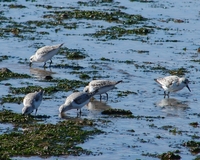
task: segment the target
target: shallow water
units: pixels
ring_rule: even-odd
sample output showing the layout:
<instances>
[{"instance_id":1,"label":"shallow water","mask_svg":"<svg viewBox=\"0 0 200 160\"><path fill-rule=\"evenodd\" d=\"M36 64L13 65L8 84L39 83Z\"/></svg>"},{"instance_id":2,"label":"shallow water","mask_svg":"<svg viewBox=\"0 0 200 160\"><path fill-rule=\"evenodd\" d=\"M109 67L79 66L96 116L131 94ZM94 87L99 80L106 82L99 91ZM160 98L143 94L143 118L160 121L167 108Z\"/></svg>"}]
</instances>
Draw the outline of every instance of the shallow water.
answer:
<instances>
[{"instance_id":1,"label":"shallow water","mask_svg":"<svg viewBox=\"0 0 200 160\"><path fill-rule=\"evenodd\" d=\"M70 68L57 68L55 67L43 69L41 63L34 63L30 69L26 60L35 52L38 46L64 43L64 47L70 48L83 49L89 57L82 60L69 60L62 54L56 55L53 59L53 65L62 63L75 64L84 67L80 72L93 71L92 65L96 65L98 70L97 76L108 79L123 80L123 83L117 85L117 88L109 92L109 98L107 102L99 102L99 96L95 96L96 101L83 108L82 118L111 120L106 124L99 124L99 128L106 132L105 134L97 135L80 146L96 153L95 159L159 159L149 155L157 154L161 154L165 152L179 150L179 155L184 159L194 159L198 154L191 153L188 148L181 145L185 142L192 140L192 135L199 135L199 126L193 127L188 123L199 122L199 103L198 99L200 79L199 74L199 63L190 60L200 60L197 52L200 42L200 16L199 11L200 5L200 1L196 0L171 1L173 0L136 2L128 1L116 1L112 4L93 6L79 6L76 1L70 1L66 2L62 0L56 1L51 0L47 1L24 2L21 4L28 7L24 9L9 9L6 2L0 3L4 16L11 17L13 21L24 22L31 20L44 20L43 16L56 8L47 9L35 6L38 4L47 5L51 5L55 7L62 7L56 10L70 10L70 8L77 8L85 10L97 10L118 9L130 14L138 14L150 19L139 24L128 26L131 27L148 26L154 30L152 33L145 35L138 35L134 34L123 36L117 39L103 40L84 35L100 30L100 26L105 28L119 24L110 22L80 19L77 29L67 29L59 25L54 28L37 27L36 32L31 33L35 40L17 38L11 34L5 38L0 38L1 49L0 56L7 55L13 57L0 62L0 67L6 67L14 72L29 74L35 78L26 81L35 85L40 85L45 87L53 84L43 82L39 81L48 74L55 78L65 78L75 80L79 80L79 76L71 73L74 70ZM185 88L179 92L171 94L170 99L163 99L163 92L153 80L155 78L170 75L160 70L152 70L152 67L162 66L170 70L184 68L189 72L185 75L191 81L190 85L191 93ZM46 121L52 123L62 120L58 114L58 108L72 91L70 92L59 92L50 97L46 95L42 104L39 108L38 113L49 115L52 117ZM115 108L129 110L136 116L143 116L137 119L121 118L113 118L101 115L101 111L107 108ZM11 83L13 87L17 87L26 86L25 80L8 80L0 82L2 90L1 95L7 95L9 91L9 86L4 86L5 83ZM13 110L18 113L21 113L22 104L16 104L4 103L4 108ZM116 96L121 91L132 91L138 93L120 97ZM78 157L69 156L68 159L93 159L95 156L87 156L83 155ZM66 116L70 118L76 117L76 111L72 110L66 113ZM126 61L131 60L138 65L123 63L119 63L119 61ZM2 134L8 126L0 125L0 130ZM45 35L37 34L41 31L45 31L51 33ZM71 20L65 20L66 23L76 22L76 18ZM174 134L168 130L175 129L180 132ZM163 130L163 126L171 126L172 128ZM101 61L102 56L111 61ZM29 159L42 159L38 157L32 157ZM1 23L2 28L8 23ZM17 5L22 3L20 1L16 1ZM17 157L17 159L27 159L22 157ZM52 157L48 159L54 159L59 157ZM55 29L60 29L56 33ZM199 138L193 140L200 141ZM82 87L76 90L82 90ZM120 6L127 7L124 9ZM160 116L164 118L156 118Z\"/></svg>"}]
</instances>

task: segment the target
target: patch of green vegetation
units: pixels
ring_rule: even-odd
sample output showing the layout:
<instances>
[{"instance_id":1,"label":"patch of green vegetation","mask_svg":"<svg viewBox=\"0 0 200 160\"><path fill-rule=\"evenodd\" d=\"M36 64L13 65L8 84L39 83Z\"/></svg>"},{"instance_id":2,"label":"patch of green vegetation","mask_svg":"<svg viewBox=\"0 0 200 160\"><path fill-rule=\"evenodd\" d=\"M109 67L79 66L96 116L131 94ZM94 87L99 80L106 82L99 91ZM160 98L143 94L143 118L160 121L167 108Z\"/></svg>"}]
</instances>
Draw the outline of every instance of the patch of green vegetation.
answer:
<instances>
[{"instance_id":1,"label":"patch of green vegetation","mask_svg":"<svg viewBox=\"0 0 200 160\"><path fill-rule=\"evenodd\" d=\"M138 15L128 14L119 10L112 12L99 11L91 10L74 10L72 11L55 11L49 12L55 14L58 16L51 15L54 16L52 17L60 20L61 19L81 19L98 20L103 20L108 22L112 22L124 24L128 24L129 25L138 23L139 21L143 21L148 20L140 15Z\"/></svg>"},{"instance_id":2,"label":"patch of green vegetation","mask_svg":"<svg viewBox=\"0 0 200 160\"><path fill-rule=\"evenodd\" d=\"M5 134L0 135L0 159L9 159L13 157L20 156L40 156L40 157L68 155L79 156L82 154L88 155L93 153L88 150L82 148L76 145L83 143L91 136L97 134L103 133L103 132L95 128L93 121L85 119L77 121L76 120L72 120L61 122L56 123L58 124L43 124L31 123L35 121L34 118L25 116L7 111L3 111L4 113L0 112L0 122L8 122L16 124L20 127L24 128L22 132L21 130L17 131L12 131L11 133ZM86 127L90 127L89 131L84 128Z\"/></svg>"},{"instance_id":3,"label":"patch of green vegetation","mask_svg":"<svg viewBox=\"0 0 200 160\"><path fill-rule=\"evenodd\" d=\"M183 142L183 146L188 147L200 147L200 142L192 141L188 141L184 143Z\"/></svg>"},{"instance_id":4,"label":"patch of green vegetation","mask_svg":"<svg viewBox=\"0 0 200 160\"><path fill-rule=\"evenodd\" d=\"M190 72L185 69L186 68L181 67L181 68L173 70L169 70L168 72L172 75L182 76L186 74L187 73L188 73Z\"/></svg>"},{"instance_id":5,"label":"patch of green vegetation","mask_svg":"<svg viewBox=\"0 0 200 160\"><path fill-rule=\"evenodd\" d=\"M15 79L19 79L30 78L32 77L26 74L22 74L11 72L0 72L0 81L10 79L10 78Z\"/></svg>"},{"instance_id":6,"label":"patch of green vegetation","mask_svg":"<svg viewBox=\"0 0 200 160\"><path fill-rule=\"evenodd\" d=\"M174 160L172 159L176 160L180 160L181 158L182 157L176 154L173 153L175 152L166 152L168 153L164 153L160 155L159 156L161 160Z\"/></svg>"},{"instance_id":7,"label":"patch of green vegetation","mask_svg":"<svg viewBox=\"0 0 200 160\"><path fill-rule=\"evenodd\" d=\"M196 155L198 156L193 160L200 160L200 155Z\"/></svg>"},{"instance_id":8,"label":"patch of green vegetation","mask_svg":"<svg viewBox=\"0 0 200 160\"><path fill-rule=\"evenodd\" d=\"M23 5L11 4L7 6L10 8L25 8L27 7Z\"/></svg>"},{"instance_id":9,"label":"patch of green vegetation","mask_svg":"<svg viewBox=\"0 0 200 160\"><path fill-rule=\"evenodd\" d=\"M6 95L8 96L3 96L1 99L1 104L8 103L15 103L20 104L23 100L24 97L15 97L11 95Z\"/></svg>"},{"instance_id":10,"label":"patch of green vegetation","mask_svg":"<svg viewBox=\"0 0 200 160\"><path fill-rule=\"evenodd\" d=\"M153 70L160 70L165 72L169 70L164 67L159 65L155 67L150 68Z\"/></svg>"},{"instance_id":11,"label":"patch of green vegetation","mask_svg":"<svg viewBox=\"0 0 200 160\"><path fill-rule=\"evenodd\" d=\"M71 60L76 60L83 59L87 57L88 56L84 54L80 51L76 51L70 52L72 51L67 51L66 53L66 57Z\"/></svg>"},{"instance_id":12,"label":"patch of green vegetation","mask_svg":"<svg viewBox=\"0 0 200 160\"><path fill-rule=\"evenodd\" d=\"M173 160L171 159L177 160L181 159L181 156L178 155L173 153L174 152L166 152L168 153L163 153L161 156L161 160Z\"/></svg>"},{"instance_id":13,"label":"patch of green vegetation","mask_svg":"<svg viewBox=\"0 0 200 160\"><path fill-rule=\"evenodd\" d=\"M51 65L52 68L70 68L74 70L78 70L83 69L83 67L78 65L79 64L75 65L63 64L58 64L54 65Z\"/></svg>"},{"instance_id":14,"label":"patch of green vegetation","mask_svg":"<svg viewBox=\"0 0 200 160\"><path fill-rule=\"evenodd\" d=\"M169 125L165 126L163 126L158 129L161 129L168 130L173 128L173 126Z\"/></svg>"},{"instance_id":15,"label":"patch of green vegetation","mask_svg":"<svg viewBox=\"0 0 200 160\"><path fill-rule=\"evenodd\" d=\"M102 114L107 115L117 115L115 114L120 115L132 115L132 112L130 110L116 109L107 109L109 110L105 110L101 112Z\"/></svg>"},{"instance_id":16,"label":"patch of green vegetation","mask_svg":"<svg viewBox=\"0 0 200 160\"><path fill-rule=\"evenodd\" d=\"M188 147L191 153L196 154L200 153L200 142L190 141L183 143L183 146Z\"/></svg>"},{"instance_id":17,"label":"patch of green vegetation","mask_svg":"<svg viewBox=\"0 0 200 160\"><path fill-rule=\"evenodd\" d=\"M195 59L190 61L195 62L200 63L200 59Z\"/></svg>"},{"instance_id":18,"label":"patch of green vegetation","mask_svg":"<svg viewBox=\"0 0 200 160\"><path fill-rule=\"evenodd\" d=\"M126 131L130 132L133 132L134 134L135 130L133 129L129 130Z\"/></svg>"},{"instance_id":19,"label":"patch of green vegetation","mask_svg":"<svg viewBox=\"0 0 200 160\"><path fill-rule=\"evenodd\" d=\"M10 87L10 92L13 94L17 94L15 95L22 94L27 94L33 92L38 91L42 89L42 87L38 86L29 86L25 87L21 87L17 88L15 87Z\"/></svg>"},{"instance_id":20,"label":"patch of green vegetation","mask_svg":"<svg viewBox=\"0 0 200 160\"><path fill-rule=\"evenodd\" d=\"M0 123L11 123L15 125L16 126L25 124L32 123L36 121L32 116L24 116L21 114L14 113L8 110L1 110L0 113Z\"/></svg>"},{"instance_id":21,"label":"patch of green vegetation","mask_svg":"<svg viewBox=\"0 0 200 160\"><path fill-rule=\"evenodd\" d=\"M178 128L173 128L169 130L169 132L175 135L177 134L181 134L183 132L176 129Z\"/></svg>"},{"instance_id":22,"label":"patch of green vegetation","mask_svg":"<svg viewBox=\"0 0 200 160\"><path fill-rule=\"evenodd\" d=\"M0 57L0 62L4 60L8 60L9 58L9 56L5 55L1 56Z\"/></svg>"},{"instance_id":23,"label":"patch of green vegetation","mask_svg":"<svg viewBox=\"0 0 200 160\"><path fill-rule=\"evenodd\" d=\"M111 61L111 60L104 57L100 58L101 61Z\"/></svg>"},{"instance_id":24,"label":"patch of green vegetation","mask_svg":"<svg viewBox=\"0 0 200 160\"><path fill-rule=\"evenodd\" d=\"M132 94L137 95L137 93L132 91L130 91L126 90L128 91L119 91L117 95L120 97L128 96L128 95Z\"/></svg>"},{"instance_id":25,"label":"patch of green vegetation","mask_svg":"<svg viewBox=\"0 0 200 160\"><path fill-rule=\"evenodd\" d=\"M142 153L142 157L143 156L149 157L158 158L159 155L158 154L146 153Z\"/></svg>"},{"instance_id":26,"label":"patch of green vegetation","mask_svg":"<svg viewBox=\"0 0 200 160\"><path fill-rule=\"evenodd\" d=\"M199 125L198 122L192 122L188 124L192 126L194 127L197 127Z\"/></svg>"},{"instance_id":27,"label":"patch of green vegetation","mask_svg":"<svg viewBox=\"0 0 200 160\"><path fill-rule=\"evenodd\" d=\"M40 86L30 86L30 85L26 87L10 87L10 92L13 94L27 94L32 92L39 91L41 89L42 89L46 92L43 94L51 94L55 93L59 91L65 91L74 90L74 89L82 87L86 85L88 83L82 82L84 81L74 80L70 80L66 79L58 80L53 79L49 81L54 82L55 82L55 85L54 86L50 86L45 88L43 88Z\"/></svg>"},{"instance_id":28,"label":"patch of green vegetation","mask_svg":"<svg viewBox=\"0 0 200 160\"><path fill-rule=\"evenodd\" d=\"M67 91L76 89L86 85L88 83L82 82L84 81L74 80L67 80L67 79L63 81L59 81L57 85L58 89L62 91Z\"/></svg>"},{"instance_id":29,"label":"patch of green vegetation","mask_svg":"<svg viewBox=\"0 0 200 160\"><path fill-rule=\"evenodd\" d=\"M82 6L97 6L98 4L107 3L114 3L114 0L100 0L96 1L88 1L84 2L82 1L78 1L77 3Z\"/></svg>"},{"instance_id":30,"label":"patch of green vegetation","mask_svg":"<svg viewBox=\"0 0 200 160\"><path fill-rule=\"evenodd\" d=\"M90 79L91 77L87 74L83 73L81 74L80 74L79 78L82 79L87 80L85 79Z\"/></svg>"},{"instance_id":31,"label":"patch of green vegetation","mask_svg":"<svg viewBox=\"0 0 200 160\"><path fill-rule=\"evenodd\" d=\"M152 32L153 30L151 29L142 27L142 28L126 29L121 27L113 26L114 27L110 27L106 29L100 30L102 31L97 31L96 33L90 34L86 34L92 36L96 38L99 38L105 36L105 39L109 40L110 39L118 39L123 36L128 35L135 34L146 35Z\"/></svg>"}]
</instances>

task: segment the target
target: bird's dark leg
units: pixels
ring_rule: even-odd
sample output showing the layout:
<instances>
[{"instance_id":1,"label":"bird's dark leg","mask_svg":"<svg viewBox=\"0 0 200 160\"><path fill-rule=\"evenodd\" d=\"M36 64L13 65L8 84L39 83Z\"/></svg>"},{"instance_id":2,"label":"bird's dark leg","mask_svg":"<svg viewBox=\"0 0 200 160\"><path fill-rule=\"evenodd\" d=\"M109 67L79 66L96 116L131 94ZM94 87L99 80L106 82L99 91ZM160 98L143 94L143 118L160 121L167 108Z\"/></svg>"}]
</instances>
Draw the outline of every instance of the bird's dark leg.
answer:
<instances>
[{"instance_id":1,"label":"bird's dark leg","mask_svg":"<svg viewBox=\"0 0 200 160\"><path fill-rule=\"evenodd\" d=\"M170 91L169 93L168 91L167 97L169 98Z\"/></svg>"},{"instance_id":2,"label":"bird's dark leg","mask_svg":"<svg viewBox=\"0 0 200 160\"><path fill-rule=\"evenodd\" d=\"M32 64L32 63L31 61L29 64L30 68Z\"/></svg>"},{"instance_id":3,"label":"bird's dark leg","mask_svg":"<svg viewBox=\"0 0 200 160\"><path fill-rule=\"evenodd\" d=\"M37 110L36 108L35 116L36 116Z\"/></svg>"},{"instance_id":4,"label":"bird's dark leg","mask_svg":"<svg viewBox=\"0 0 200 160\"><path fill-rule=\"evenodd\" d=\"M166 91L164 91L164 98L165 98L167 94L166 95Z\"/></svg>"},{"instance_id":5,"label":"bird's dark leg","mask_svg":"<svg viewBox=\"0 0 200 160\"><path fill-rule=\"evenodd\" d=\"M100 93L100 102L102 98L102 97Z\"/></svg>"},{"instance_id":6,"label":"bird's dark leg","mask_svg":"<svg viewBox=\"0 0 200 160\"><path fill-rule=\"evenodd\" d=\"M46 63L45 61L43 66L45 69Z\"/></svg>"},{"instance_id":7,"label":"bird's dark leg","mask_svg":"<svg viewBox=\"0 0 200 160\"><path fill-rule=\"evenodd\" d=\"M164 91L164 99L167 95L167 98L169 98L169 93L171 92L166 93L166 91Z\"/></svg>"},{"instance_id":8,"label":"bird's dark leg","mask_svg":"<svg viewBox=\"0 0 200 160\"><path fill-rule=\"evenodd\" d=\"M52 63L52 59L50 59L50 63L49 68L53 62Z\"/></svg>"},{"instance_id":9,"label":"bird's dark leg","mask_svg":"<svg viewBox=\"0 0 200 160\"><path fill-rule=\"evenodd\" d=\"M108 95L109 94L105 93L107 98L107 102L108 100Z\"/></svg>"}]
</instances>

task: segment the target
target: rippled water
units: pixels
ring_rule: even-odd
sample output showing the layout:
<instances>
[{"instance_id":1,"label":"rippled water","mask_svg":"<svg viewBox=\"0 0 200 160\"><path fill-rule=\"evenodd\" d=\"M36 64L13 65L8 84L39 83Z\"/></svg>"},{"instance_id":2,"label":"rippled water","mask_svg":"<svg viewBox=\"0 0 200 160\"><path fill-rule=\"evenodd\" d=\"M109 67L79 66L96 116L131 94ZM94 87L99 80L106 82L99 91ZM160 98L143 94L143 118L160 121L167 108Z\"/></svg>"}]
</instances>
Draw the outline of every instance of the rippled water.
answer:
<instances>
[{"instance_id":1,"label":"rippled water","mask_svg":"<svg viewBox=\"0 0 200 160\"><path fill-rule=\"evenodd\" d=\"M35 40L21 40L14 36L0 39L1 48L0 55L5 55L14 56L11 59L0 62L0 67L6 67L15 72L29 74L36 77L29 82L37 85L46 86L50 85L43 82L39 81L43 76L50 75L55 78L79 79L78 75L70 74L73 69L65 69L53 68L44 70L41 65L36 63L30 69L27 63L23 64L18 62L30 57L37 49L36 43L46 45L64 43L65 47L72 48L83 49L90 56L83 60L68 60L62 55L56 55L53 59L54 64L61 63L63 59L70 64L75 63L84 67L83 72L92 70L92 65L91 58L95 60L99 66L99 75L117 80L123 80L122 84L117 85L117 88L109 92L109 101L100 103L98 95L95 101L90 103L83 110L83 114L81 118L100 119L111 120L106 124L99 124L99 128L107 133L98 135L79 146L99 154L95 156L66 157L70 159L144 159L158 159L151 156L144 156L147 154L161 154L165 152L179 150L179 155L184 159L194 159L197 155L190 153L189 149L181 145L185 142L192 140L192 135L199 135L199 126L195 128L188 124L194 122L199 122L199 108L200 104L198 100L199 96L199 64L190 60L200 59L197 52L200 42L200 1L196 0L192 0L174 1L170 0L162 1L114 1L114 5L103 5L86 7L77 5L77 1L55 1L51 0L47 1L39 1L31 2L27 1L21 4L29 7L24 9L10 9L2 4L10 4L2 1L0 5L4 14L16 21L23 22L29 20L43 20L43 13L47 13L52 10L39 7L35 4L53 5L58 7L63 6L63 10L70 7L74 8L94 10L105 10L111 7L120 9L124 12L131 14L139 14L150 19L137 26L149 26L149 28L154 28L154 32L145 36L137 35L129 35L118 39L103 41L84 35L99 30L98 26L108 27L117 25L111 22L85 20L81 20L78 28L69 30L58 26L54 28L39 28L36 30L50 32L50 34L42 36L34 32ZM163 92L154 81L153 79L167 75L161 71L150 71L149 66L158 66L158 65L171 70L183 67L188 71L187 76L191 82L190 87L192 91L191 93L185 88L180 92L172 94L168 100L163 98ZM46 97L38 111L41 115L44 113L51 116L48 122L55 123L61 120L58 114L58 108L65 100L70 93L57 92L53 97ZM134 119L122 118L113 118L102 116L101 111L107 108L118 108L132 111L133 115L138 116L143 116L143 118ZM26 80L21 80L20 83L15 80L9 80L0 82L2 91L0 95L7 95L9 90L8 86L4 86L4 83L11 83L13 87L21 87ZM18 113L21 113L22 104L11 104L5 103L4 108L13 110ZM118 63L118 61L134 60L139 65L143 65L147 68L148 72L143 68L137 68L134 64ZM138 93L122 97L117 97L118 91L132 91ZM174 134L162 128L164 126L171 126L182 133L180 134ZM76 110L71 110L65 115L71 117L76 117ZM0 132L4 132L8 126L0 124ZM99 61L103 57L114 61ZM41 159L38 157L32 157L29 159ZM165 118L150 118L160 116ZM60 29L56 34L55 28ZM120 6L126 6L125 10ZM54 159L58 157L53 157L49 159ZM25 158L18 157L20 160ZM18 0L16 3L22 3ZM7 24L1 24L2 27ZM84 88L78 88L79 91ZM199 141L199 138L193 140Z\"/></svg>"}]
</instances>

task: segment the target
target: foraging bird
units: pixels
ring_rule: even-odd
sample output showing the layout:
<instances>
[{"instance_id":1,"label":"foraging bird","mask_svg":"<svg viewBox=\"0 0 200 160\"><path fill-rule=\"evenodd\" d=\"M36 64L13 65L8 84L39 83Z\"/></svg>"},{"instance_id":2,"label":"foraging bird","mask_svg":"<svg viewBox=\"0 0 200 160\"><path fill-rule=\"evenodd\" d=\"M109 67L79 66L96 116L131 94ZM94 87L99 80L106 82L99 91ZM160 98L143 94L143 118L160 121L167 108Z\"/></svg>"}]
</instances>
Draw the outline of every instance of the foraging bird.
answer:
<instances>
[{"instance_id":1,"label":"foraging bird","mask_svg":"<svg viewBox=\"0 0 200 160\"><path fill-rule=\"evenodd\" d=\"M95 95L96 91L97 92L99 91L97 90L94 91L90 93L82 92L75 92L68 96L66 99L65 103L60 106L59 108L59 112L62 113L72 109L78 109L76 110L80 109L80 114L81 112L81 108L89 102L91 97Z\"/></svg>"},{"instance_id":2,"label":"foraging bird","mask_svg":"<svg viewBox=\"0 0 200 160\"><path fill-rule=\"evenodd\" d=\"M23 100L23 103L24 107L22 108L22 112L23 116L25 114L31 114L34 110L35 108L36 112L35 110L35 115L36 115L38 108L40 105L42 101L44 91L42 90L41 90L38 92L30 93L25 96Z\"/></svg>"},{"instance_id":3,"label":"foraging bird","mask_svg":"<svg viewBox=\"0 0 200 160\"><path fill-rule=\"evenodd\" d=\"M176 92L183 89L185 87L187 87L190 92L191 92L191 91L188 85L189 84L189 80L187 78L183 77L181 78L177 76L169 76L165 77L156 79L153 79L158 83L159 83L164 90L164 96L166 96L166 94L169 98L169 93L172 92Z\"/></svg>"},{"instance_id":4,"label":"foraging bird","mask_svg":"<svg viewBox=\"0 0 200 160\"><path fill-rule=\"evenodd\" d=\"M32 62L44 62L43 68L44 67L45 67L47 61L50 60L50 65L48 66L51 66L52 61L52 57L56 54L57 54L60 48L64 43L60 44L51 46L45 46L37 50L35 54L30 57L30 64L29 64L31 68Z\"/></svg>"},{"instance_id":5,"label":"foraging bird","mask_svg":"<svg viewBox=\"0 0 200 160\"><path fill-rule=\"evenodd\" d=\"M98 93L97 91L96 95L100 95L100 100L101 98L101 94L104 94L105 93L107 97L107 101L108 100L108 96L107 92L110 90L114 89L117 84L122 82L122 80L118 81L102 80L92 80L89 84L89 85L85 87L83 91L85 92L89 92L89 93L94 91L94 90L98 89Z\"/></svg>"}]
</instances>

